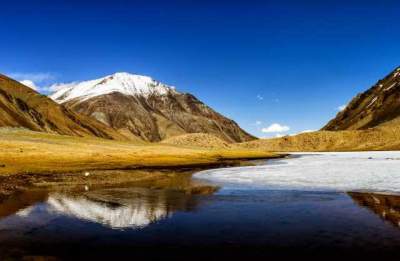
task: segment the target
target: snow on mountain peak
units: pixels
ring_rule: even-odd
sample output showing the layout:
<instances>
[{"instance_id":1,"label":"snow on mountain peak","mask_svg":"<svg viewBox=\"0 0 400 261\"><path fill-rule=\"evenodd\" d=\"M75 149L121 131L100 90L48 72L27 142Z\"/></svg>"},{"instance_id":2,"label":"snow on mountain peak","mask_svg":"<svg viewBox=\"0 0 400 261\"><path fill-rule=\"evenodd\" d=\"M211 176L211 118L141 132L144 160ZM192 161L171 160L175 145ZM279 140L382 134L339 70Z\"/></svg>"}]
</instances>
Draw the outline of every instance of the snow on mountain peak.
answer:
<instances>
[{"instance_id":1,"label":"snow on mountain peak","mask_svg":"<svg viewBox=\"0 0 400 261\"><path fill-rule=\"evenodd\" d=\"M98 96L115 92L118 92L127 95L136 96L134 95L147 96L152 94L159 95L165 95L170 92L176 92L174 87L166 85L147 76L137 75L124 72L118 72L98 79L80 82L55 84L50 87L56 91L49 97L59 103L62 103L74 99L86 100Z\"/></svg>"}]
</instances>

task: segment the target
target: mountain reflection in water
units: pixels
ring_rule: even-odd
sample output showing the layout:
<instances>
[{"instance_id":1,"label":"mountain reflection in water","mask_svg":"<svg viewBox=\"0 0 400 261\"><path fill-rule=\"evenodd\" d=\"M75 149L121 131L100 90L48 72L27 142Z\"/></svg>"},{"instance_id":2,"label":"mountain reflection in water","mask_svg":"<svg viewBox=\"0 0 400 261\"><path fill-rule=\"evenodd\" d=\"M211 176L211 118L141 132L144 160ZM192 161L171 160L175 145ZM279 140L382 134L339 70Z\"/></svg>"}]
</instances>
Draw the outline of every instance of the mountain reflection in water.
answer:
<instances>
[{"instance_id":1,"label":"mountain reflection in water","mask_svg":"<svg viewBox=\"0 0 400 261\"><path fill-rule=\"evenodd\" d=\"M58 216L68 217L100 224L113 229L132 228L142 228L150 224L172 216L175 211L187 211L194 207L193 203L188 196L182 196L180 192L161 190L151 190L143 188L119 188L117 189L106 189L85 193L82 195L77 195L65 193L50 193L47 198L41 203L20 210L15 214L18 218L19 222L25 220L30 222L35 221L43 223L45 219L54 218Z\"/></svg>"},{"instance_id":2,"label":"mountain reflection in water","mask_svg":"<svg viewBox=\"0 0 400 261\"><path fill-rule=\"evenodd\" d=\"M82 256L89 260L109 260L115 258L119 260L179 258L184 259L205 259L210 257L253 259L260 257L298 257L311 256L323 261L328 257L356 256L360 257L383 256L399 256L400 232L398 224L400 220L400 196L365 193L321 192L286 190L222 190L210 195L193 195L171 189L119 188L113 187L81 192L31 192L0 204L0 261L11 256L23 257L35 255L66 257L66 260L79 260Z\"/></svg>"},{"instance_id":3,"label":"mountain reflection in water","mask_svg":"<svg viewBox=\"0 0 400 261\"><path fill-rule=\"evenodd\" d=\"M390 222L397 227L400 227L400 196L389 195L368 193L352 192L348 193L355 202L360 206L365 207L369 209L383 219Z\"/></svg>"}]
</instances>

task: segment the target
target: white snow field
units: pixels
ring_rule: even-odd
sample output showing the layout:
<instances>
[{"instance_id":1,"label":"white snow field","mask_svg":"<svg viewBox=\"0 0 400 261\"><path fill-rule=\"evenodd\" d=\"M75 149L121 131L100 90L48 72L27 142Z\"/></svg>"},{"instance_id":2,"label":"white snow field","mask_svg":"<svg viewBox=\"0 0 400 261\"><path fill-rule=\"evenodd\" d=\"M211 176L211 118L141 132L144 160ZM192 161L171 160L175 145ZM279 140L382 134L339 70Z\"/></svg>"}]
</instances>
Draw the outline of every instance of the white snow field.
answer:
<instances>
[{"instance_id":1,"label":"white snow field","mask_svg":"<svg viewBox=\"0 0 400 261\"><path fill-rule=\"evenodd\" d=\"M294 158L269 161L266 165L256 166L227 168L202 171L195 174L195 178L209 181L220 186L224 189L233 189L237 190L246 189L281 189L311 191L359 191L393 193L400 193L400 151L394 152L354 152L332 153L293 153Z\"/></svg>"},{"instance_id":2,"label":"white snow field","mask_svg":"<svg viewBox=\"0 0 400 261\"><path fill-rule=\"evenodd\" d=\"M138 95L146 97L150 95L165 95L171 92L177 92L173 86L169 86L155 80L148 76L136 75L123 72L119 72L112 75L106 76L98 79L80 82L56 84L49 88L53 89L57 91L49 97L58 103L62 103L73 99L86 100L98 96L118 92L127 95L133 96Z\"/></svg>"}]
</instances>

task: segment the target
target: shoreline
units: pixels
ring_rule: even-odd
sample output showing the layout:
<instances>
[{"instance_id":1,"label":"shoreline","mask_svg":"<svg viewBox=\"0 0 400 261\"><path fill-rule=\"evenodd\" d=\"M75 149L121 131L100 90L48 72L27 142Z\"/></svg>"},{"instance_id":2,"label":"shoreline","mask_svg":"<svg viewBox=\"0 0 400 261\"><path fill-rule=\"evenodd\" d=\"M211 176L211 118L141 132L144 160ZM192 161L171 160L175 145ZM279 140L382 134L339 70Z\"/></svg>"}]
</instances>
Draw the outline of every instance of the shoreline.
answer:
<instances>
[{"instance_id":1,"label":"shoreline","mask_svg":"<svg viewBox=\"0 0 400 261\"><path fill-rule=\"evenodd\" d=\"M180 165L173 165L165 166L161 165L147 166L132 166L129 168L101 169L83 169L78 171L58 172L28 173L22 173L7 175L0 175L0 203L12 196L20 192L40 187L71 186L89 186L93 187L100 186L128 184L131 185L139 185L145 183L155 183L159 181L162 183L173 175L192 175L194 172L209 169L227 167L246 166L253 165L251 160L264 160L284 158L289 154L278 154L265 157L248 157L233 159L219 159L214 162L204 163L196 163ZM190 192L200 193L212 190L210 186L189 186Z\"/></svg>"},{"instance_id":2,"label":"shoreline","mask_svg":"<svg viewBox=\"0 0 400 261\"><path fill-rule=\"evenodd\" d=\"M158 170L181 171L212 168L235 165L248 160L281 158L287 155L258 150L244 149L208 149L199 147L179 146L156 143L137 143L126 141L107 140L98 138L68 136L17 129L6 130L2 129L0 133L0 200L15 192L39 183L54 182L58 180L65 180L67 176L70 180L83 178L85 172L97 173L104 172L108 173L113 172L134 171L138 173ZM131 180L124 176L122 180ZM109 175L109 179L117 179ZM151 178L145 176L143 178Z\"/></svg>"},{"instance_id":3,"label":"shoreline","mask_svg":"<svg viewBox=\"0 0 400 261\"><path fill-rule=\"evenodd\" d=\"M0 176L29 173L46 173L50 174L64 172L70 172L86 170L116 170L154 168L163 168L208 166L212 164L217 164L231 160L242 160L281 157L282 154L251 149L208 149L199 147L179 146L157 143L137 143L125 141L116 141L97 138L77 137L21 130L11 130L7 131L0 131Z\"/></svg>"}]
</instances>

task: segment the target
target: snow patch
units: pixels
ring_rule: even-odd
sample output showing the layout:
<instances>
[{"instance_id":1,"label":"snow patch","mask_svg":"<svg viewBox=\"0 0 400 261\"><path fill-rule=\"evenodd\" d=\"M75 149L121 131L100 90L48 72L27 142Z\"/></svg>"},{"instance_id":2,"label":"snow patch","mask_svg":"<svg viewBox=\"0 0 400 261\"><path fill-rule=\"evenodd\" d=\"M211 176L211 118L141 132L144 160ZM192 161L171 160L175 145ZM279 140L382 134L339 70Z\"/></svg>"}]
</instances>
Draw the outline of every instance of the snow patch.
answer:
<instances>
[{"instance_id":1,"label":"snow patch","mask_svg":"<svg viewBox=\"0 0 400 261\"><path fill-rule=\"evenodd\" d=\"M360 191L379 192L400 193L400 152L353 152L349 153L306 153L299 157L288 159L284 159L277 161L272 161L268 164L259 166L228 168L202 171L195 174L194 177L200 179L210 181L220 186L224 189L232 189L236 190L251 189L280 189L314 191Z\"/></svg>"},{"instance_id":2,"label":"snow patch","mask_svg":"<svg viewBox=\"0 0 400 261\"><path fill-rule=\"evenodd\" d=\"M372 99L372 101L368 104L366 108L368 108L372 106L376 101L378 97L376 97Z\"/></svg>"},{"instance_id":3,"label":"snow patch","mask_svg":"<svg viewBox=\"0 0 400 261\"><path fill-rule=\"evenodd\" d=\"M80 82L75 82L64 84L56 84L51 86L50 88L56 91L49 97L59 103L61 103L78 98L82 101L98 96L118 92L127 95L135 96L136 95L148 96L152 94L159 95L165 95L171 92L176 92L174 87L166 85L154 80L150 77L147 76L137 75L121 72L98 79Z\"/></svg>"},{"instance_id":4,"label":"snow patch","mask_svg":"<svg viewBox=\"0 0 400 261\"><path fill-rule=\"evenodd\" d=\"M388 87L384 89L384 91L388 91L394 87L396 86L394 85L398 84L396 82L394 83Z\"/></svg>"}]
</instances>

